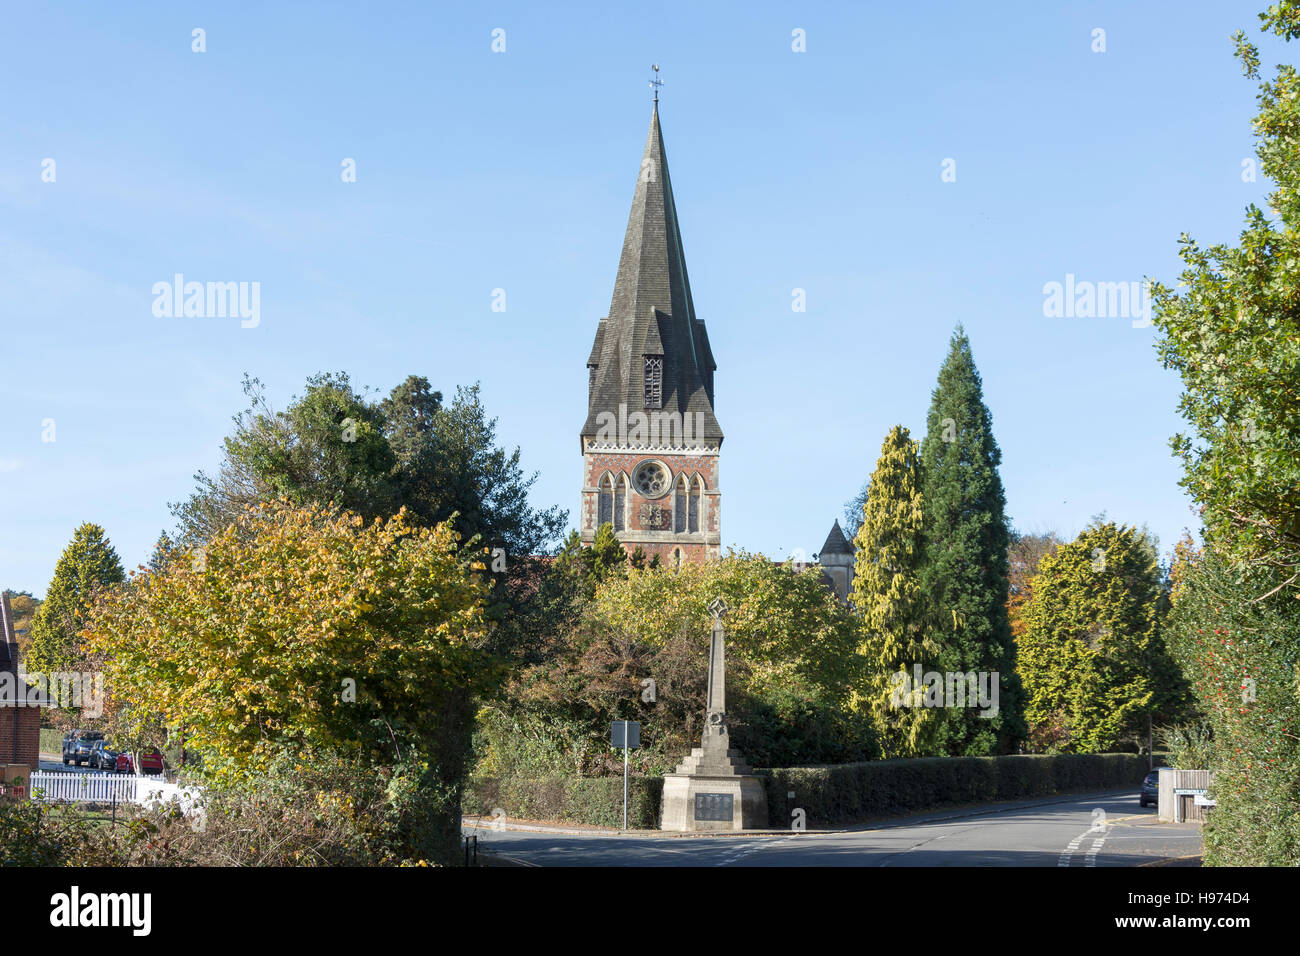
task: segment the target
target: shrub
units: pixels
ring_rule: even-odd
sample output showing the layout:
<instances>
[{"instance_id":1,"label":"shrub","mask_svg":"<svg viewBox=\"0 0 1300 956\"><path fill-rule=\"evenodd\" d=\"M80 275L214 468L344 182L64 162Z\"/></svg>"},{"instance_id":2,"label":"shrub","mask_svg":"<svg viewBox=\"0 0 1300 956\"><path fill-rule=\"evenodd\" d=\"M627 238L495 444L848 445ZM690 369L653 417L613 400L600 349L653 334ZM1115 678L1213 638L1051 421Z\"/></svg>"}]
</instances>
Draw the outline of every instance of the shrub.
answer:
<instances>
[{"instance_id":1,"label":"shrub","mask_svg":"<svg viewBox=\"0 0 1300 956\"><path fill-rule=\"evenodd\" d=\"M345 760L328 753L314 752L303 757L277 756L254 787L206 790L203 800L204 815L186 818L174 807L138 812L111 826L80 805L47 806L39 803L0 801L0 864L47 866L380 866L453 862L458 843L459 821L453 788L442 782L418 759L389 768L374 768L357 759Z\"/></svg>"},{"instance_id":2,"label":"shrub","mask_svg":"<svg viewBox=\"0 0 1300 956\"><path fill-rule=\"evenodd\" d=\"M422 861L450 863L459 840L447 838L448 819L459 822L445 807L452 794L417 758L390 768L375 768L356 758L343 759L330 753L313 752L298 758L279 754L255 787L210 791L204 802L204 826L197 829L176 813L160 812L145 814L133 821L136 831L127 839L129 862L142 865L333 866L383 866Z\"/></svg>"},{"instance_id":3,"label":"shrub","mask_svg":"<svg viewBox=\"0 0 1300 956\"><path fill-rule=\"evenodd\" d=\"M1281 576L1231 567L1213 550L1188 564L1170 616L1171 647L1190 678L1209 727L1192 738L1170 737L1169 743L1182 762L1194 761L1215 772L1210 793L1217 803L1204 828L1206 865L1295 865L1300 862L1300 669L1300 604L1283 593L1256 600L1282 580Z\"/></svg>"},{"instance_id":4,"label":"shrub","mask_svg":"<svg viewBox=\"0 0 1300 956\"><path fill-rule=\"evenodd\" d=\"M1173 727L1165 731L1164 738L1171 765L1183 769L1204 769L1210 767L1214 752L1213 729L1209 721L1202 720L1190 724Z\"/></svg>"},{"instance_id":5,"label":"shrub","mask_svg":"<svg viewBox=\"0 0 1300 956\"><path fill-rule=\"evenodd\" d=\"M80 815L62 816L49 806L23 800L0 799L0 866L64 866L74 859L80 846L86 841L90 825Z\"/></svg>"}]
</instances>

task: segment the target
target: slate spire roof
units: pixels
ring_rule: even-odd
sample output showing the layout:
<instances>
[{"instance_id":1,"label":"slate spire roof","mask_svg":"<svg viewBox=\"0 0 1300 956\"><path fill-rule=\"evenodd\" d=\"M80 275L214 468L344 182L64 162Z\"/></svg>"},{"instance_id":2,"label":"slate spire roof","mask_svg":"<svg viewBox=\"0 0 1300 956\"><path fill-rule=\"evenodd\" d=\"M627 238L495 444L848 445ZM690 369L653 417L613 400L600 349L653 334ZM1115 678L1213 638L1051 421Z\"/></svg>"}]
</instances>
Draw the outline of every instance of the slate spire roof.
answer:
<instances>
[{"instance_id":1,"label":"slate spire roof","mask_svg":"<svg viewBox=\"0 0 1300 956\"><path fill-rule=\"evenodd\" d=\"M18 671L18 645L13 643L13 618L9 610L9 595L0 591L0 671L9 671L16 675Z\"/></svg>"},{"instance_id":2,"label":"slate spire roof","mask_svg":"<svg viewBox=\"0 0 1300 956\"><path fill-rule=\"evenodd\" d=\"M10 601L7 594L0 592L0 672L18 673L19 659L19 654L13 622L13 616Z\"/></svg>"},{"instance_id":3,"label":"slate spire roof","mask_svg":"<svg viewBox=\"0 0 1300 956\"><path fill-rule=\"evenodd\" d=\"M599 414L609 412L618 420L620 403L626 405L626 415L645 411L645 357L662 356L662 412L679 412L687 429L701 422L701 433L692 437L720 443L723 436L714 414L713 374L716 368L704 324L695 315L656 102L640 166L608 316L600 320L587 365L591 371L589 411L581 436L595 436L600 428Z\"/></svg>"},{"instance_id":4,"label":"slate spire roof","mask_svg":"<svg viewBox=\"0 0 1300 956\"><path fill-rule=\"evenodd\" d=\"M847 554L852 555L854 551L844 534L837 519L833 525L824 544L818 554Z\"/></svg>"}]
</instances>

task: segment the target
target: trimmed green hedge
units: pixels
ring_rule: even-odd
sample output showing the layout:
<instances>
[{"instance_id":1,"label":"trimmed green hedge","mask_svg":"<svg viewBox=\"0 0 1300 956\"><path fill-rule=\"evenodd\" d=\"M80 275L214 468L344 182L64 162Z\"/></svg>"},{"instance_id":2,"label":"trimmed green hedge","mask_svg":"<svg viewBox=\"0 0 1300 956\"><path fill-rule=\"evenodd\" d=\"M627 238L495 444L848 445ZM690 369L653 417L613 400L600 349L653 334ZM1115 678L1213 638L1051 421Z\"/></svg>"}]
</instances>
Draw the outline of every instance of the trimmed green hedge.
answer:
<instances>
[{"instance_id":1,"label":"trimmed green hedge","mask_svg":"<svg viewBox=\"0 0 1300 956\"><path fill-rule=\"evenodd\" d=\"M959 804L1005 801L1081 791L1132 788L1136 793L1148 768L1147 756L1132 754L1075 754L984 757L916 758L819 767L778 769L765 772L771 826L784 829L789 826L793 809L804 809L808 826L815 828L860 822L867 819L929 810Z\"/></svg>"},{"instance_id":2,"label":"trimmed green hedge","mask_svg":"<svg viewBox=\"0 0 1300 956\"><path fill-rule=\"evenodd\" d=\"M623 777L577 778L552 777L540 779L496 778L472 778L467 780L462 798L462 813L469 815L490 816L495 808L503 809L508 818L571 822L602 826L622 827ZM660 823L663 777L630 777L628 788L628 827L639 829L657 829Z\"/></svg>"},{"instance_id":3,"label":"trimmed green hedge","mask_svg":"<svg viewBox=\"0 0 1300 956\"><path fill-rule=\"evenodd\" d=\"M761 771L767 787L770 826L781 830L789 827L793 809L803 808L809 828L822 828L962 804L1005 801L1082 791L1131 788L1136 792L1147 770L1147 757L1134 754L919 758ZM508 818L563 821L618 828L622 823L622 777L550 779L478 778L467 780L461 808L465 814L489 816L496 807L504 810ZM661 812L663 779L658 777L632 777L629 782L629 828L658 829Z\"/></svg>"}]
</instances>

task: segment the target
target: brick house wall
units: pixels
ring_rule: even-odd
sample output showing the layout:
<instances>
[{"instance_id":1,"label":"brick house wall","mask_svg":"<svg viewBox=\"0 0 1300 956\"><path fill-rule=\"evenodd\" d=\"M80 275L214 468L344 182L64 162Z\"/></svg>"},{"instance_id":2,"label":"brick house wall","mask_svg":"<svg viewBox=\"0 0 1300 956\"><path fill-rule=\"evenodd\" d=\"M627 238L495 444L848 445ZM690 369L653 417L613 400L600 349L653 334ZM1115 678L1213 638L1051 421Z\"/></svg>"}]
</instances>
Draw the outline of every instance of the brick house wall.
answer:
<instances>
[{"instance_id":1,"label":"brick house wall","mask_svg":"<svg viewBox=\"0 0 1300 956\"><path fill-rule=\"evenodd\" d=\"M32 771L39 769L39 733L41 721L40 707L18 706L19 702L9 698L14 695L6 694L0 702L0 764L25 764ZM27 684L18 682L19 666L19 651L14 633L12 610L7 595L0 594L0 676L0 687L17 688L26 696Z\"/></svg>"}]
</instances>

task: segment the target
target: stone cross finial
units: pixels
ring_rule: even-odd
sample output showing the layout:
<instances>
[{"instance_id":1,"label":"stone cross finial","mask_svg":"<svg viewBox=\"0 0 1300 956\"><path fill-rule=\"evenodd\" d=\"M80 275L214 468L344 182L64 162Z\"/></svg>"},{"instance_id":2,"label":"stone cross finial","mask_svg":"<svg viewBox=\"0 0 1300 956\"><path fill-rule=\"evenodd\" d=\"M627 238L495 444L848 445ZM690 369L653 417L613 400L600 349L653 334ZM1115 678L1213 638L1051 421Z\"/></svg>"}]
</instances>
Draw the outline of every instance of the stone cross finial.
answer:
<instances>
[{"instance_id":1,"label":"stone cross finial","mask_svg":"<svg viewBox=\"0 0 1300 956\"><path fill-rule=\"evenodd\" d=\"M715 622L720 622L723 616L728 612L729 608L722 597L718 597L708 605L708 610Z\"/></svg>"}]
</instances>

